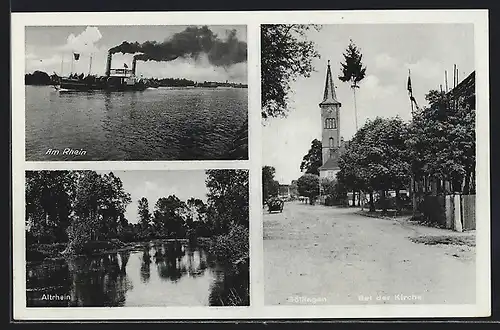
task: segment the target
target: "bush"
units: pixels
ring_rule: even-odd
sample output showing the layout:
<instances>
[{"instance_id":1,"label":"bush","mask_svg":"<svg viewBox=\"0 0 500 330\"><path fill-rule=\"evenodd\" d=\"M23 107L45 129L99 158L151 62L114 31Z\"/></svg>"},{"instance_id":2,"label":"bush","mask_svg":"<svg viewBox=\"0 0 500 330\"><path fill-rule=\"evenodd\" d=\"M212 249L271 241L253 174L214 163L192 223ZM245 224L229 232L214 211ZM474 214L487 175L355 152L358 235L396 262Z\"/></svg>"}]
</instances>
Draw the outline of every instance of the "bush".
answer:
<instances>
[{"instance_id":1,"label":"bush","mask_svg":"<svg viewBox=\"0 0 500 330\"><path fill-rule=\"evenodd\" d=\"M376 209L384 209L384 203L386 207L386 209L401 210L405 209L408 210L412 208L412 202L410 198L409 198L405 195L401 195L399 201L395 198L397 197L388 196L385 198L385 202L380 198L376 200L375 200L374 204Z\"/></svg>"},{"instance_id":2,"label":"bush","mask_svg":"<svg viewBox=\"0 0 500 330\"><path fill-rule=\"evenodd\" d=\"M111 241L89 241L84 243L82 247L82 252L86 254L90 254L103 251L103 250L107 250L119 248L123 245L120 241L116 239L112 239Z\"/></svg>"},{"instance_id":3,"label":"bush","mask_svg":"<svg viewBox=\"0 0 500 330\"><path fill-rule=\"evenodd\" d=\"M80 253L83 249L86 242L90 240L90 235L89 231L85 229L83 225L77 219L68 227L67 231L69 242L65 253L71 254L76 253Z\"/></svg>"},{"instance_id":4,"label":"bush","mask_svg":"<svg viewBox=\"0 0 500 330\"><path fill-rule=\"evenodd\" d=\"M230 263L237 263L246 260L249 256L249 232L247 228L239 225L235 225L230 230L228 234L216 236L214 242L210 248L210 252L215 255L217 259Z\"/></svg>"}]
</instances>

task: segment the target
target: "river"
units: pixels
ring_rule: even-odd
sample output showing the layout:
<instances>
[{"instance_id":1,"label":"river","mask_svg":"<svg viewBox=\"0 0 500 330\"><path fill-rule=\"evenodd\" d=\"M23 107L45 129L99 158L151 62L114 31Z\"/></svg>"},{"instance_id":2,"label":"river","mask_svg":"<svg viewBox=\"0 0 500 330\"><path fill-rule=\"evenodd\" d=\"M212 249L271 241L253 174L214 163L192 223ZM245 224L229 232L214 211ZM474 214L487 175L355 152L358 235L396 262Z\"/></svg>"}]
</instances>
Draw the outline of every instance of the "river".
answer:
<instances>
[{"instance_id":1,"label":"river","mask_svg":"<svg viewBox=\"0 0 500 330\"><path fill-rule=\"evenodd\" d=\"M229 305L237 297L244 297L248 289L248 273L235 273L230 266L220 264L202 247L178 241L156 243L146 243L127 250L91 256L83 256L53 260L47 259L41 262L31 262L27 264L27 307L64 307L68 306L87 307L117 307L121 306L136 307L181 306L216 306Z\"/></svg>"},{"instance_id":2,"label":"river","mask_svg":"<svg viewBox=\"0 0 500 330\"><path fill-rule=\"evenodd\" d=\"M216 160L232 159L228 154L236 137L248 118L248 90L244 88L166 88L150 89L140 92L75 92L59 93L51 86L26 86L26 98L25 119L26 141L25 148L27 161L94 160ZM70 150L73 155L63 154L65 150Z\"/></svg>"}]
</instances>

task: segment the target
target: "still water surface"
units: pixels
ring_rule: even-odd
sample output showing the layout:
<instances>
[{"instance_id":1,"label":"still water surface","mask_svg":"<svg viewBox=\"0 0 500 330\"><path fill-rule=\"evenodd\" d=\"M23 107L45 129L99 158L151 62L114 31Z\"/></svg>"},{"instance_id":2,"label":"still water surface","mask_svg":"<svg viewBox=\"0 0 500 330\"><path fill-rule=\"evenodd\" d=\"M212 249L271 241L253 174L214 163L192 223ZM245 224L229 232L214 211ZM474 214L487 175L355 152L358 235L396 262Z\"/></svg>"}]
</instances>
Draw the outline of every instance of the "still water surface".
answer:
<instances>
[{"instance_id":1,"label":"still water surface","mask_svg":"<svg viewBox=\"0 0 500 330\"><path fill-rule=\"evenodd\" d=\"M204 248L178 242L151 243L129 250L95 256L70 258L59 260L46 260L36 263L27 263L27 307L55 307L73 306L86 307L107 307L128 306L133 307L152 306L214 306L227 305L229 297L233 297L235 292L242 296L248 288L248 274L236 274L227 266L217 263L214 259ZM49 295L56 296L61 299L48 300Z\"/></svg>"},{"instance_id":2,"label":"still water surface","mask_svg":"<svg viewBox=\"0 0 500 330\"><path fill-rule=\"evenodd\" d=\"M213 160L230 159L228 153L239 131L246 122L248 109L247 103L248 91L244 88L166 88L150 89L140 92L80 92L62 93L56 92L52 86L26 86L26 161L89 160ZM61 155L65 148L85 151L86 155ZM47 153L49 149L60 151L58 155Z\"/></svg>"}]
</instances>

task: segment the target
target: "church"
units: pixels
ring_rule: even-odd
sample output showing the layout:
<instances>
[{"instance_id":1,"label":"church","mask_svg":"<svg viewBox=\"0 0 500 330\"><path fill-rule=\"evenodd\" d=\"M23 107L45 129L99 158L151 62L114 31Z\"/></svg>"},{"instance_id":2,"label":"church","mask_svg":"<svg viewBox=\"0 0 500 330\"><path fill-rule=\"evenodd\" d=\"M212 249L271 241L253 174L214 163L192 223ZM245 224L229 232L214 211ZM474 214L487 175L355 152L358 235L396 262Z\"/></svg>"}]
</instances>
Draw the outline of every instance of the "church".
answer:
<instances>
[{"instance_id":1,"label":"church","mask_svg":"<svg viewBox=\"0 0 500 330\"><path fill-rule=\"evenodd\" d=\"M321 139L322 145L322 165L319 169L320 178L336 179L336 174L340 171L339 162L340 153L345 149L344 141L340 134L340 113L339 113L341 105L337 98L332 76L330 64L330 61L328 61L323 99L319 106L321 110L321 119L322 135Z\"/></svg>"}]
</instances>

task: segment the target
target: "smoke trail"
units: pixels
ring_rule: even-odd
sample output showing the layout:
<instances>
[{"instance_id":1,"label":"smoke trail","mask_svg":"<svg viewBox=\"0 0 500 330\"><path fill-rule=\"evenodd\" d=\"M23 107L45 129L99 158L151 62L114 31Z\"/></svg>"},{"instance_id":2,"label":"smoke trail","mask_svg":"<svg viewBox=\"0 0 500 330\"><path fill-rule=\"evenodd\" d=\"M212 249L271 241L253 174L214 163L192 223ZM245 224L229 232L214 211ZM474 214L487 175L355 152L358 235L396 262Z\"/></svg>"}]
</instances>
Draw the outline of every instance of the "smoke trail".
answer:
<instances>
[{"instance_id":1,"label":"smoke trail","mask_svg":"<svg viewBox=\"0 0 500 330\"><path fill-rule=\"evenodd\" d=\"M202 54L206 54L211 64L220 67L228 67L234 64L247 61L247 43L239 40L236 35L236 30L231 30L225 39L221 39L206 26L201 27L188 27L183 31L175 34L170 38L161 43L156 41L147 41L143 43L134 42L132 43L125 41L120 45L114 47L109 50L112 54L120 52L126 54L142 53L134 56L137 60L150 61L171 61L180 57L198 59Z\"/></svg>"}]
</instances>

